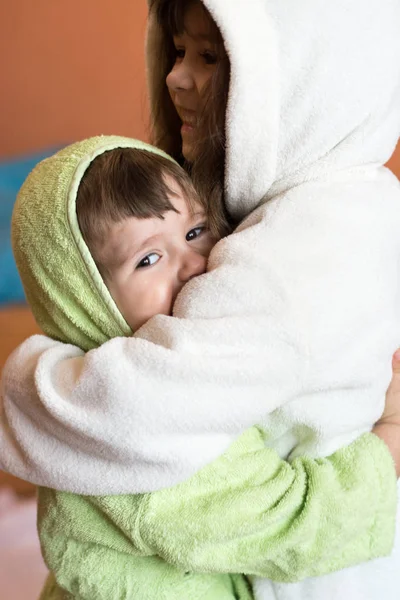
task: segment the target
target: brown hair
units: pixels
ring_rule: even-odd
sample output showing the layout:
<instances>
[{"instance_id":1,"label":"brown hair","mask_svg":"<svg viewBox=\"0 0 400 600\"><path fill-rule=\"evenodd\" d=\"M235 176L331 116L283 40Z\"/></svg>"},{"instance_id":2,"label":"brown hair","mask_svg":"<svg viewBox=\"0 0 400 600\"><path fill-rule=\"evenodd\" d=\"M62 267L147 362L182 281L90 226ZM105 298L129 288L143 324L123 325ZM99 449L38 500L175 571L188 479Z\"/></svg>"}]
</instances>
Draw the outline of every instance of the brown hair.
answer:
<instances>
[{"instance_id":1,"label":"brown hair","mask_svg":"<svg viewBox=\"0 0 400 600\"><path fill-rule=\"evenodd\" d=\"M176 52L172 36L184 32L184 18L188 7L196 3L203 4L198 0L151 0L150 5L150 20L154 29L149 28L148 45L150 49L148 77L149 80L153 143L178 160L191 175L193 183L201 198L205 199L210 229L215 234L227 234L233 224L229 220L224 201L225 141L225 119L230 77L230 64L219 29L203 5L204 10L209 17L217 49L217 65L209 84L205 92L205 102L198 129L199 135L197 141L196 158L190 165L182 158L182 145L180 131L181 123L170 97L165 81L175 62Z\"/></svg>"},{"instance_id":2,"label":"brown hair","mask_svg":"<svg viewBox=\"0 0 400 600\"><path fill-rule=\"evenodd\" d=\"M177 164L166 158L151 152L130 148L117 148L103 153L94 159L86 171L79 185L76 202L76 212L81 233L102 275L106 274L106 265L102 264L100 250L107 235L109 226L130 217L142 219L157 217L163 219L166 212L175 209L168 197L171 193L164 177L170 176L177 182L192 211L194 200L199 201L198 197L188 174Z\"/></svg>"}]
</instances>

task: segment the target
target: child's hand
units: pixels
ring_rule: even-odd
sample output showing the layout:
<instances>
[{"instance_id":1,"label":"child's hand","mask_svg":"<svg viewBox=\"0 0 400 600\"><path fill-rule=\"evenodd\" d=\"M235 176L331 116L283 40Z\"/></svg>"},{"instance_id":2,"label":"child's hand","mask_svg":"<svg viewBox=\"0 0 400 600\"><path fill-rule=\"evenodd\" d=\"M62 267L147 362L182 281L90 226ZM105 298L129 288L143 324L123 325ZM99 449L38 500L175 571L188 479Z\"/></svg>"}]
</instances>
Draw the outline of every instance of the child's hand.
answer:
<instances>
[{"instance_id":1,"label":"child's hand","mask_svg":"<svg viewBox=\"0 0 400 600\"><path fill-rule=\"evenodd\" d=\"M374 427L373 432L377 435L387 444L392 455L396 466L397 477L400 477L400 349L393 355L392 366L393 374L392 379L386 394L385 408L381 417Z\"/></svg>"}]
</instances>

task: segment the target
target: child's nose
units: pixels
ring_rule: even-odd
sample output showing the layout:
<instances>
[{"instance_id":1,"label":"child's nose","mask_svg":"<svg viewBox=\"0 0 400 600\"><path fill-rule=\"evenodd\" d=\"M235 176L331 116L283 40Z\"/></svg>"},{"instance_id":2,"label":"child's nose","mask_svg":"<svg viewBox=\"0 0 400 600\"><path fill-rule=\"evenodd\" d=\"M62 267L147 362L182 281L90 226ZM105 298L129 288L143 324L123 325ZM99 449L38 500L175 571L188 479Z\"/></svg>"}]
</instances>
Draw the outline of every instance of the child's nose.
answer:
<instances>
[{"instance_id":1,"label":"child's nose","mask_svg":"<svg viewBox=\"0 0 400 600\"><path fill-rule=\"evenodd\" d=\"M175 92L181 90L192 90L194 83L190 71L187 67L183 61L179 64L175 65L166 78L166 83L169 90Z\"/></svg>"},{"instance_id":2,"label":"child's nose","mask_svg":"<svg viewBox=\"0 0 400 600\"><path fill-rule=\"evenodd\" d=\"M181 282L185 283L194 277L200 275L206 271L207 263L207 258L195 251L191 251L186 254L182 262L179 272L179 278Z\"/></svg>"}]
</instances>

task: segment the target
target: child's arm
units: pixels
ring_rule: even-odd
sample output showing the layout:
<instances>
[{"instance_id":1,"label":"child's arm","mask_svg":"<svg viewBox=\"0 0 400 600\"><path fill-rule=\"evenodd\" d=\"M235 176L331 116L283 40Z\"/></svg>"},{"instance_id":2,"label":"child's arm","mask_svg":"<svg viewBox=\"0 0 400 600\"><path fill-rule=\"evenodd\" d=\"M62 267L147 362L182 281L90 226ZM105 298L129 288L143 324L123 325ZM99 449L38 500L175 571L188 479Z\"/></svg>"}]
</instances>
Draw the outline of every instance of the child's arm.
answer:
<instances>
[{"instance_id":1,"label":"child's arm","mask_svg":"<svg viewBox=\"0 0 400 600\"><path fill-rule=\"evenodd\" d=\"M59 584L54 573L49 574L39 600L120 600L132 599L138 600L253 600L253 594L250 585L242 575L225 575L185 573L175 568L157 557L151 558L134 557L111 550L87 548L83 544L68 566L75 571L68 578L63 571L57 574L61 580ZM82 554L84 554L86 561L82 563Z\"/></svg>"},{"instance_id":2,"label":"child's arm","mask_svg":"<svg viewBox=\"0 0 400 600\"><path fill-rule=\"evenodd\" d=\"M46 561L62 587L83 600L133 597L137 600L188 598L218 600L247 596L234 596L228 587L241 581L192 573L242 572L261 575L277 581L296 581L306 577L322 574L389 553L392 545L396 499L395 483L387 486L386 481L393 481L393 463L383 443L369 433L347 448L324 460L296 459L292 467L279 459L274 451L264 447L261 434L254 428L244 434L225 455L184 483L171 489L140 496L84 497L43 489L40 494L39 531Z\"/></svg>"},{"instance_id":3,"label":"child's arm","mask_svg":"<svg viewBox=\"0 0 400 600\"><path fill-rule=\"evenodd\" d=\"M38 526L43 556L51 572L40 600L54 600L67 598L71 600L124 600L128 599L143 600L233 600L238 597L242 600L253 600L250 591L246 592L245 582L228 575L186 573L156 556L145 556L135 544L123 517L135 519L141 503L141 496L130 497L128 510L125 496L99 499L57 492L46 488L39 488L39 503ZM244 590L240 596L236 596L234 591L239 586Z\"/></svg>"},{"instance_id":4,"label":"child's arm","mask_svg":"<svg viewBox=\"0 0 400 600\"><path fill-rule=\"evenodd\" d=\"M393 463L383 443L372 435L367 435L329 459L319 461L296 459L292 467L278 458L274 451L264 447L263 436L253 427L237 441L224 456L180 486L149 495L110 497L85 497L44 489L40 490L39 532L46 561L52 572L41 600L69 597L83 600L122 599L132 594L138 600L189 598L193 600L252 600L247 581L239 575L195 574L192 569L214 571L240 568L248 574L260 572L278 580L292 580L343 567L390 551L397 490L391 484ZM396 375L392 382L384 416L378 427L386 440L385 426L398 427L397 407L400 390L400 362L392 364Z\"/></svg>"},{"instance_id":5,"label":"child's arm","mask_svg":"<svg viewBox=\"0 0 400 600\"><path fill-rule=\"evenodd\" d=\"M397 498L393 462L385 444L373 434L366 434L350 446L325 459L297 458L292 465L282 461L270 450L265 449L237 456L235 446L223 457L201 471L190 480L171 489L148 495L146 509L142 511L137 527L144 547L183 569L201 572L237 572L266 577L275 581L289 582L338 570L380 556L389 554L393 543ZM245 444L249 431L235 445Z\"/></svg>"}]
</instances>

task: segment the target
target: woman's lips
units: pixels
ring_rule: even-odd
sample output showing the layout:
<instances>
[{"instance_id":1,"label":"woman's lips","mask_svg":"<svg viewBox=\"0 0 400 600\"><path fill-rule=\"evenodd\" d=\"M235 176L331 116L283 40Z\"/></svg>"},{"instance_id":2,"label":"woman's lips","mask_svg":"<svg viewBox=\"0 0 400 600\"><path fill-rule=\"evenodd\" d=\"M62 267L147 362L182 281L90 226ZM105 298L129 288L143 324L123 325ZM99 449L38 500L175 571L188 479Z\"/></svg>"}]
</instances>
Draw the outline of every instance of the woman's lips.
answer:
<instances>
[{"instance_id":1,"label":"woman's lips","mask_svg":"<svg viewBox=\"0 0 400 600\"><path fill-rule=\"evenodd\" d=\"M181 111L179 115L182 122L181 131L182 134L187 134L192 133L196 126L197 116L196 118L196 113L191 111L183 111L185 110Z\"/></svg>"}]
</instances>

